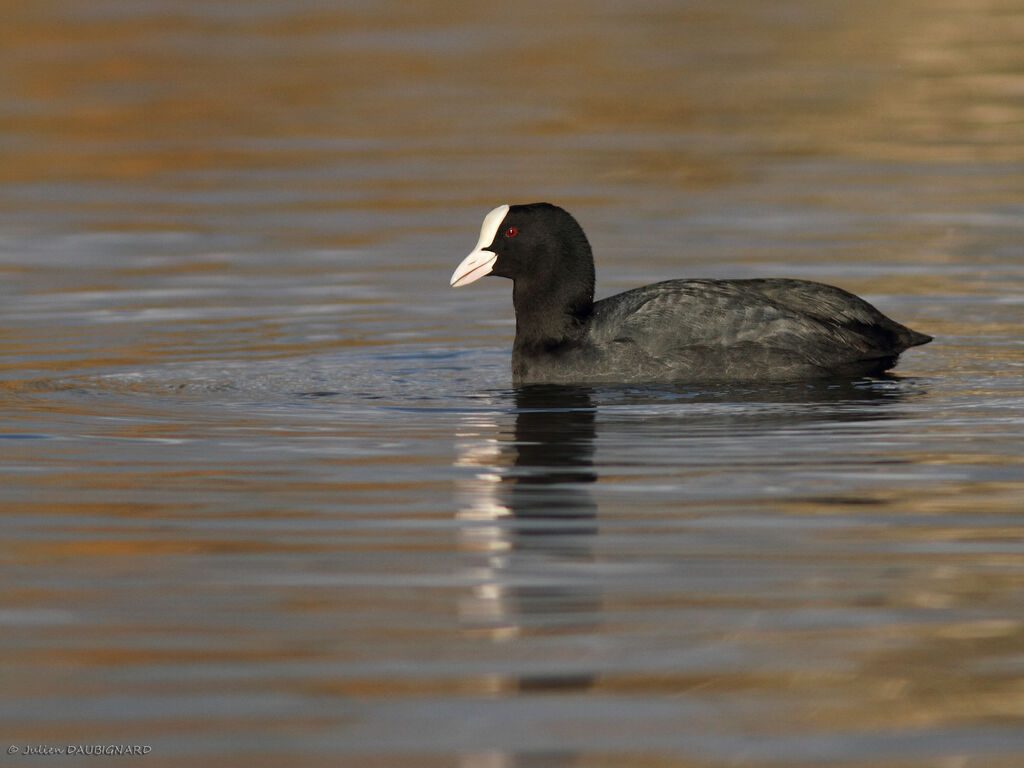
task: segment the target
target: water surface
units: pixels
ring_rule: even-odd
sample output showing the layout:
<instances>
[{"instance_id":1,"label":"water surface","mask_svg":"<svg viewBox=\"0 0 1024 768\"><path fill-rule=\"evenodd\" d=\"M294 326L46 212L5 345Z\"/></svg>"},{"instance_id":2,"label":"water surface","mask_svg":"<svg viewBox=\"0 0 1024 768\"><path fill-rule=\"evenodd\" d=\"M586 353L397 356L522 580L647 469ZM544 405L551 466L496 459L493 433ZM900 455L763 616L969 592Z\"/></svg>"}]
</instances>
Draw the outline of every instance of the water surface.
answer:
<instances>
[{"instance_id":1,"label":"water surface","mask_svg":"<svg viewBox=\"0 0 1024 768\"><path fill-rule=\"evenodd\" d=\"M598 766L1015 766L1024 760L1024 147L1024 14L1016 2L957 2L608 3L504 4L157 3L8 3L0 36L0 455L2 736L10 745L150 744L147 765ZM508 283L497 279L454 291L446 283L492 206L539 199L560 203L578 215L597 253L598 296L665 277L792 276L835 282L937 341L908 352L892 378L784 386L512 388L507 361L514 327ZM95 765L104 758L20 756L9 762Z\"/></svg>"}]
</instances>

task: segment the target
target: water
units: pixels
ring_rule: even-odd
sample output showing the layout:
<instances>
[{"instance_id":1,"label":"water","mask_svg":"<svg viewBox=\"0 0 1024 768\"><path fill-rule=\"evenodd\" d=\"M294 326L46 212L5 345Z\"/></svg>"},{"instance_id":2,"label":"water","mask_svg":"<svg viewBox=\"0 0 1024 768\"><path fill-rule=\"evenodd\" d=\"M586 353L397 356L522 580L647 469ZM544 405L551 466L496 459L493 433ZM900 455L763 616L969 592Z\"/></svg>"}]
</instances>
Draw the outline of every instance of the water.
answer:
<instances>
[{"instance_id":1,"label":"water","mask_svg":"<svg viewBox=\"0 0 1024 768\"><path fill-rule=\"evenodd\" d=\"M0 585L0 734L9 746L148 745L147 765L598 766L1015 766L1024 761L1024 217L1024 10L1015 2L641 3L497 4L149 3L56 1L11 5L0 34L0 350L3 561ZM549 198L576 213L596 248L599 296L666 277L793 276L839 283L937 341L907 353L893 378L830 385L512 389L507 362L513 326L509 285L499 279L452 291L446 281L493 205ZM101 757L31 757L35 764L97 765Z\"/></svg>"}]
</instances>

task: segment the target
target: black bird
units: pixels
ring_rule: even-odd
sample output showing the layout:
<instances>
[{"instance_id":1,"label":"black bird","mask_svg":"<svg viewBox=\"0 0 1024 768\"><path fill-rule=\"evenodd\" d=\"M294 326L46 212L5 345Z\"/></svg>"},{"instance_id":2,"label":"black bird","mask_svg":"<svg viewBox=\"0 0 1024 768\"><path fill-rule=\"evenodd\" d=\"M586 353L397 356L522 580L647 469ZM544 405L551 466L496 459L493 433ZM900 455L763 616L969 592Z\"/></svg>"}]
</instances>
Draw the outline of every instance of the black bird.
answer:
<instances>
[{"instance_id":1,"label":"black bird","mask_svg":"<svg viewBox=\"0 0 1024 768\"><path fill-rule=\"evenodd\" d=\"M850 378L879 374L893 367L903 350L933 340L890 319L860 297L827 284L795 279L670 280L639 287L595 302L593 253L581 227L567 211L548 203L496 207L485 217L477 246L461 263L451 277L451 286L464 286L488 274L512 278L516 328L512 357L512 373L516 384L671 382L688 383L790 381L839 377Z\"/></svg>"}]
</instances>

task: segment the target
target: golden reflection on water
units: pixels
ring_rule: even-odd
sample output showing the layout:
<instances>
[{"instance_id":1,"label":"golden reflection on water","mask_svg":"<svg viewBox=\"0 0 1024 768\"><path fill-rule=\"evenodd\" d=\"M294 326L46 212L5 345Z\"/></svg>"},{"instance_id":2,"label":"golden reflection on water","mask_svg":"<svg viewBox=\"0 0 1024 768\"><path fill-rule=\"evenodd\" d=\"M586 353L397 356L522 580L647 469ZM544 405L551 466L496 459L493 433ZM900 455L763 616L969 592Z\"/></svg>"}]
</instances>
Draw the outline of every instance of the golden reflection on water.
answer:
<instances>
[{"instance_id":1,"label":"golden reflection on water","mask_svg":"<svg viewBox=\"0 0 1024 768\"><path fill-rule=\"evenodd\" d=\"M669 137L682 131L755 140L763 151L856 156L905 161L1022 161L1024 152L1019 133L1024 114L1020 99L1024 15L1016 2L963 0L842 3L820 8L790 4L793 13L780 23L774 14L786 11L743 0L705 7L592 8L586 3L521 7L514 21L506 19L499 45L487 35L494 20L503 17L500 4L433 3L429 9L406 5L207 17L192 3L185 12L119 14L100 2L92 14L77 4L43 0L36 3L7 2L0 42L4 66L3 97L12 106L0 119L0 131L21 139L0 169L0 182L162 179L187 171L296 168L353 156L339 149L303 147L302 139L466 138L432 150L455 157L466 151L512 161L521 138L592 137L624 132L647 139L633 149L569 148L579 161L573 170L591 183L614 177L687 185L728 180L736 173L724 159L673 145ZM433 179L355 179L362 206L409 205ZM517 168L541 187L545 176L566 169L559 161L546 168L532 164ZM461 179L472 196L486 180ZM269 150L255 140L294 139Z\"/></svg>"}]
</instances>

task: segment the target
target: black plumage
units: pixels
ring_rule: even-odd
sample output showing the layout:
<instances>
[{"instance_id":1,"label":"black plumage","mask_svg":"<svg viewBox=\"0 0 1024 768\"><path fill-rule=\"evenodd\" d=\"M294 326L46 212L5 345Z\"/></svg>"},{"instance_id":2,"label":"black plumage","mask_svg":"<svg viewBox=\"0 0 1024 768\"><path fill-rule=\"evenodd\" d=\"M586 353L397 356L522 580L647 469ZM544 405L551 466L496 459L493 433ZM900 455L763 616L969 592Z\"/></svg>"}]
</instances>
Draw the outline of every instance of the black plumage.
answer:
<instances>
[{"instance_id":1,"label":"black plumage","mask_svg":"<svg viewBox=\"0 0 1024 768\"><path fill-rule=\"evenodd\" d=\"M872 375L892 368L904 350L932 339L891 320L861 298L833 286L797 279L670 280L640 287L594 302L594 267L591 249L583 230L569 213L549 203L497 208L487 217L478 247L457 269L451 284L465 285L486 273L511 278L517 330L512 355L513 378L518 383L562 383L668 381L686 383L741 381L784 381Z\"/></svg>"}]
</instances>

